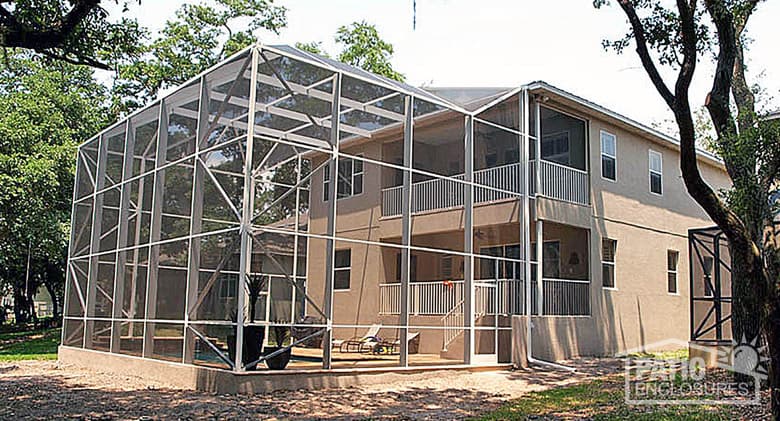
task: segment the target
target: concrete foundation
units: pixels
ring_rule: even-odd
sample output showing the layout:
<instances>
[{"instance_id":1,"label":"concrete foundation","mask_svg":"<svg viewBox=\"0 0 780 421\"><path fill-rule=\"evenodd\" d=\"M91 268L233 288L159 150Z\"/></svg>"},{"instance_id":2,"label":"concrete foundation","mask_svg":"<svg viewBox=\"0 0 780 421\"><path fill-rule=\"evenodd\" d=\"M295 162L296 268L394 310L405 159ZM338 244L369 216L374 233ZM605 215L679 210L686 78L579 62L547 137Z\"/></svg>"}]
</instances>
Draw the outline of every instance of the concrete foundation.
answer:
<instances>
[{"instance_id":1,"label":"concrete foundation","mask_svg":"<svg viewBox=\"0 0 780 421\"><path fill-rule=\"evenodd\" d=\"M401 381L417 374L426 373L435 376L439 373L452 370L475 371L506 369L510 365L474 366L456 365L420 367L395 367L318 370L297 370L263 371L240 373L210 368L142 358L131 356L60 346L58 357L62 363L105 372L125 375L130 374L160 382L177 388L195 390L221 394L257 394L283 390L335 388Z\"/></svg>"}]
</instances>

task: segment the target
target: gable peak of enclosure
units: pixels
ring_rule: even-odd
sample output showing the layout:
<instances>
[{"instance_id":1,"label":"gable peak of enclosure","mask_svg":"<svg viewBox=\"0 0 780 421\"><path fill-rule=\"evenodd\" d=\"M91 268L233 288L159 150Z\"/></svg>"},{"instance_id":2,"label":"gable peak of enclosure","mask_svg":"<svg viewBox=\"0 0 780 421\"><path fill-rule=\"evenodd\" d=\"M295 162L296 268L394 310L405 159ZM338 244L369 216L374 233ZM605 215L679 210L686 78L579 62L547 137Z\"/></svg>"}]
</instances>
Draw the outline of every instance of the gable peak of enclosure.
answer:
<instances>
[{"instance_id":1,"label":"gable peak of enclosure","mask_svg":"<svg viewBox=\"0 0 780 421\"><path fill-rule=\"evenodd\" d=\"M631 227L649 223L682 224L704 218L683 194L679 180L655 167L651 178L664 194L641 195L648 187L631 172L648 164L647 149L662 151L665 164L673 163L674 142L629 119L540 81L516 88L414 87L290 47L255 45L228 58L82 144L78 149L62 344L67 353L83 349L242 372L290 358L296 369L504 364L521 339L519 315L574 317L565 332L576 332L588 353L606 353L610 344L602 330L615 319L601 308L601 276L619 276L631 236L601 241L617 229L600 225L606 209ZM629 195L650 214L659 209L682 218L637 218L613 206ZM537 340L552 339L541 329L531 332ZM630 285L621 284L620 293L632 294ZM670 227L653 227L656 235Z\"/></svg>"}]
</instances>

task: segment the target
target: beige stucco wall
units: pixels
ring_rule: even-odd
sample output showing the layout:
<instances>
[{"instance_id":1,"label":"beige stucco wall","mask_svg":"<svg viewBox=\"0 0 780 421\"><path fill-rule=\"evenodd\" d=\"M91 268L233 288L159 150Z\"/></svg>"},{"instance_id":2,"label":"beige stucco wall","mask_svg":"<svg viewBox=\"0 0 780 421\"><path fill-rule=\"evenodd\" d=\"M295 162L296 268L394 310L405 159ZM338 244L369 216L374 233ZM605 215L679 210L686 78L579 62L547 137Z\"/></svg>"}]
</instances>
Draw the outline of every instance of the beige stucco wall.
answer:
<instances>
[{"instance_id":1,"label":"beige stucco wall","mask_svg":"<svg viewBox=\"0 0 780 421\"><path fill-rule=\"evenodd\" d=\"M565 264L572 250L561 247L562 275L575 277L590 274L591 317L534 317L534 352L553 359L579 355L605 355L670 338L687 340L689 336L689 310L687 229L713 225L687 193L679 171L679 153L670 145L656 143L654 139L605 116L584 114L581 108L553 100L548 106L588 119L591 206L581 206L549 199L532 200L532 215L546 221L545 239L555 239L561 226L551 223L568 224L582 229L568 243L589 245L589 261L581 267L567 268ZM379 284L396 279L396 248L337 241L336 250L348 247L353 251L350 290L334 293L334 323L352 325L393 324L398 316L379 316ZM401 240L401 217L381 218L381 189L393 172L377 165L365 163L364 187L362 195L339 200L337 204L337 236L377 242L397 243ZM463 210L456 209L415 215L411 220L414 245L462 251ZM475 206L474 223L480 233L475 239L475 250L488 245L517 243L519 239L519 202L509 202ZM316 302L321 302L324 282L324 240L315 240L309 244L307 289ZM617 139L617 182L601 178L600 130L614 134ZM322 172L312 179L310 231L314 233L325 233L326 207L322 200ZM602 288L601 245L603 237L617 240L615 289ZM659 196L649 192L648 152L651 148L663 156L663 194ZM700 165L703 176L717 189L728 186L730 181L721 167L703 158ZM667 250L678 250L678 293L667 293ZM378 139L346 150L352 154L362 154L368 158L382 160L383 139ZM437 279L442 275L429 255L418 258L417 280ZM422 345L421 352L433 352L440 341L440 331L426 335L435 346ZM341 338L363 333L365 328L336 329L335 338ZM441 320L415 318L414 323L424 326L434 326ZM453 264L454 278L458 277L462 259L456 256ZM381 336L393 336L394 332L386 331ZM531 222L531 239L535 226ZM393 149L384 144L385 152Z\"/></svg>"}]
</instances>

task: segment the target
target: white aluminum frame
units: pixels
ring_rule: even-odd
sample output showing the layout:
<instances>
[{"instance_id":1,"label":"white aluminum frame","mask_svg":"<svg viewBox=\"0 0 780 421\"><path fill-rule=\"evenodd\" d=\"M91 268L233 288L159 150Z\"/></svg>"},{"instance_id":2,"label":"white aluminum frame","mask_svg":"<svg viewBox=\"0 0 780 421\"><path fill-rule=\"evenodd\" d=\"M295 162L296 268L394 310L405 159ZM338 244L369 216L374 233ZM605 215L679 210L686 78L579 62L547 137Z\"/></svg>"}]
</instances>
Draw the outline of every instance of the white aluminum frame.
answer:
<instances>
[{"instance_id":1,"label":"white aluminum frame","mask_svg":"<svg viewBox=\"0 0 780 421\"><path fill-rule=\"evenodd\" d=\"M537 141L537 155L541 154L538 137L528 134L528 115L533 105L538 114L539 104L530 104L527 89L503 94L493 105L518 98L522 125L520 130L480 119L477 115L490 107L470 111L430 93L286 47L256 45L245 49L187 82L180 89L134 113L80 145L78 165L86 169L93 192L79 197L74 190L73 208L92 203L89 252L73 256L75 235L71 240L66 297L74 286L84 313L80 317L65 316L65 322L83 322L82 347L91 348L95 322L109 324L114 334L110 336L109 352L122 352L119 332L124 324L142 323L144 327L141 357L155 358L155 326L170 323L181 329L181 363L195 364L197 340L237 373L252 368L274 354L246 363L243 355L244 326L298 326L296 319L283 324L266 320L252 323L248 322L246 281L252 273L253 249L261 248L276 269L285 269L264 247L262 234L293 237L292 272L279 275L292 285L291 317L295 317L297 303L306 303L307 313L324 316L323 323L306 325L320 329L313 336L322 335L325 343L331 343L334 329L367 327L361 324L334 323L334 263L336 242L372 247L393 248L401 250L401 312L397 323L383 325L383 329L398 329L400 342L399 366L410 365L407 340L411 330L444 330L439 326L410 325L409 316L410 261L413 250L464 257L463 325L450 327L464 332L464 364L478 363L475 347L475 331L485 330L504 331L509 327L476 326L474 269L475 258L486 258L474 249L474 188L510 194L523 205L519 217L521 257L496 259L496 264L517 263L524 265L524 279L531 279L528 252L530 246L529 141ZM343 237L337 230L338 208L337 180L339 159L360 160L363 164L364 194L369 167L403 170L401 243ZM449 250L413 245L411 233L411 175L420 174L453 183L464 190L463 250ZM432 114L464 118L463 152L465 169L462 179L413 168L414 127L425 115L415 115L422 104L430 105ZM474 123L490 125L518 136L522 187L520 192L511 192L474 181ZM403 165L340 151L341 131L353 137L372 138L373 131L341 122L343 116L355 109L393 122L377 131L396 125L403 130ZM187 273L183 292L184 310L180 319L157 318L158 270L169 267L161 263L160 251L186 241L187 261L174 268ZM324 163L304 174L303 162L315 153L326 157L330 176L326 229L320 233L301 229L302 192L307 191L313 199L314 174L323 171ZM236 320L205 319L197 317L197 310L213 287L219 273L239 276ZM298 240L306 240L306 257L311 239L325 240L324 302L315 302L300 282L305 278L298 273L298 262L304 254ZM295 205L294 228L258 223L261 212L254 202L258 183L288 189L271 204L293 197ZM177 167L189 169L190 216L175 215L163 212L166 171ZM144 266L137 259L127 262L128 253L147 252L144 315L124 312L125 262L136 270ZM150 122L149 110L158 110L154 168L133 171L135 128ZM225 248L239 252L238 270L224 268L225 256L216 269L201 267L202 239L238 237L241 245L229 244ZM114 281L110 317L95 315L97 263L114 254ZM99 250L104 195L114 190L120 191L117 243L111 250ZM118 154L107 149L107 136L123 127L125 133L122 180L105 187L106 156ZM315 67L330 75L304 85L290 81L272 63L277 57ZM212 168L203 158L205 154L224 150L233 145L244 154L242 173ZM198 329L200 325L235 329L235 355L230 359L205 332ZM390 91L363 102L344 96L345 77ZM205 185L209 181L229 211L229 221L204 215ZM290 102L303 96L330 102L330 115L312 116L304 106L302 110L290 110ZM169 137L178 135L176 127L169 128L169 117L172 113L197 122L194 135L168 144ZM186 236L162 238L163 218L189 218ZM294 186L259 178L290 162L296 166ZM134 206L136 231L146 213L150 218L148 239L128 241L130 210ZM282 130L257 122L258 112L300 123L290 129ZM241 203L220 182L220 177L242 178ZM195 147L184 157L167 160L168 148L193 142ZM132 183L152 180L150 196L138 192L138 203L132 203ZM287 92L266 104L258 96L258 85ZM254 157L255 141L271 142L270 151L256 164ZM80 264L86 264L87 291L81 291L77 277ZM330 130L329 138L316 139L304 134L303 129ZM328 345L323 349L322 368L332 369L332 350ZM218 125L222 137L231 129L241 132L210 144L212 134ZM270 164L271 153L292 149L295 154ZM382 107L389 100L401 100L403 113ZM233 93L239 79L249 80L249 92ZM97 141L97 163L83 150ZM200 273L211 273L205 287L201 288ZM222 224L220 229L205 229L204 223ZM189 106L191 95L199 102L196 111ZM222 115L225 107L237 107L240 111ZM215 91L215 87L231 84L228 92ZM271 294L271 286L266 289L266 315ZM214 114L211 101L220 103L220 110ZM261 65L272 70L271 75L259 72ZM151 196L151 211L147 211L145 202ZM537 235L541 235L542 221L538 221ZM331 93L322 87L331 83ZM305 338L295 338L294 346ZM497 363L497 347L492 363Z\"/></svg>"}]
</instances>

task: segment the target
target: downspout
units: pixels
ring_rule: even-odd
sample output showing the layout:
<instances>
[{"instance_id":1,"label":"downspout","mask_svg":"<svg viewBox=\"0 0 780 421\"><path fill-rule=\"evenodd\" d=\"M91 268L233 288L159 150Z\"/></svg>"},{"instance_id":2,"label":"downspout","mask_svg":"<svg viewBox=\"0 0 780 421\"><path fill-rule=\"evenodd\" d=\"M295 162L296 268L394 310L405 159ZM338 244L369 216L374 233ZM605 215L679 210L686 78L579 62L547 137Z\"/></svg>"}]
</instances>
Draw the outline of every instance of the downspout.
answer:
<instances>
[{"instance_id":1,"label":"downspout","mask_svg":"<svg viewBox=\"0 0 780 421\"><path fill-rule=\"evenodd\" d=\"M524 220L522 221L525 264L524 284L525 288L525 300L524 307L526 318L526 335L525 342L527 363L547 366L572 372L577 370L574 368L543 360L537 359L532 356L531 288L530 243L530 187L529 154L530 137L529 133L530 125L530 102L528 86L524 86L522 90L523 117L522 119L523 125L522 129L524 142L522 146L524 167L524 183L523 210ZM535 167L536 177L536 186L542 185L539 179L540 169L540 116L536 115L535 123L536 127L536 163ZM542 281L540 277L537 281L541 284ZM538 187L535 194L539 194Z\"/></svg>"}]
</instances>

